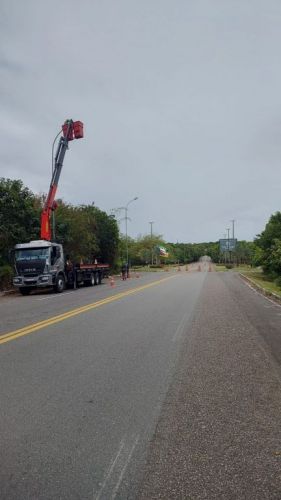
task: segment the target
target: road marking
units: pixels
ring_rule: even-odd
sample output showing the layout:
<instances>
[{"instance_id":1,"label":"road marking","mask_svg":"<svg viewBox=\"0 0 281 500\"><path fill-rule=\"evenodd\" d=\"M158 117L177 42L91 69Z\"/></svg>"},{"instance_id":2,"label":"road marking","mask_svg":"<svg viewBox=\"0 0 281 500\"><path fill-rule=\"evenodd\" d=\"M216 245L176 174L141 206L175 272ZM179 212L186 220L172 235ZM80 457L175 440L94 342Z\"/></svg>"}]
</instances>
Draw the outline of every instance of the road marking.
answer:
<instances>
[{"instance_id":1,"label":"road marking","mask_svg":"<svg viewBox=\"0 0 281 500\"><path fill-rule=\"evenodd\" d=\"M124 466L120 474L116 485L112 493L111 499L113 500L115 499L118 492L120 486L122 482L124 475L131 460L133 454L138 442L140 437L138 436L137 436L134 442L128 455Z\"/></svg>"},{"instance_id":2,"label":"road marking","mask_svg":"<svg viewBox=\"0 0 281 500\"><path fill-rule=\"evenodd\" d=\"M260 291L256 289L252 286L247 281L243 280L244 284L249 288L255 293L261 297L262 297L268 301L273 305L279 308L281 308L281 304L279 304L265 295Z\"/></svg>"},{"instance_id":3,"label":"road marking","mask_svg":"<svg viewBox=\"0 0 281 500\"><path fill-rule=\"evenodd\" d=\"M94 499L97 500L99 500L102 493L106 485L112 474L116 464L122 451L124 447L125 443L124 439L122 439L119 448L115 457L111 464L111 465L101 486L97 495L96 497L94 494Z\"/></svg>"},{"instance_id":4,"label":"road marking","mask_svg":"<svg viewBox=\"0 0 281 500\"><path fill-rule=\"evenodd\" d=\"M52 295L47 297L36 298L37 301L48 300L53 299L62 298L68 295L68 294L72 294L77 292L75 291L71 291L69 292L65 292L61 294L57 295L59 294Z\"/></svg>"},{"instance_id":5,"label":"road marking","mask_svg":"<svg viewBox=\"0 0 281 500\"><path fill-rule=\"evenodd\" d=\"M116 498L119 489L123 479L136 447L140 439L140 435L136 435L129 436L124 436L120 444L116 454L113 458L107 471L104 480L100 485L100 487L97 492L93 491L93 500L100 500L101 497L109 498L113 500Z\"/></svg>"},{"instance_id":6,"label":"road marking","mask_svg":"<svg viewBox=\"0 0 281 500\"><path fill-rule=\"evenodd\" d=\"M66 292L59 294L53 294L51 295L46 297L36 298L37 301L50 300L59 298L63 298L69 294L77 293L77 290L74 290ZM118 284L113 287L115 288L119 288L123 285L122 284ZM104 284L106 285L105 282Z\"/></svg>"},{"instance_id":7,"label":"road marking","mask_svg":"<svg viewBox=\"0 0 281 500\"><path fill-rule=\"evenodd\" d=\"M176 330L172 339L172 342L174 342L180 339L182 336L184 332L187 321L189 317L189 313L185 313Z\"/></svg>"},{"instance_id":8,"label":"road marking","mask_svg":"<svg viewBox=\"0 0 281 500\"><path fill-rule=\"evenodd\" d=\"M176 277L177 275L161 279L145 285L122 292L118 293L114 295L90 304L73 309L67 312L33 324L27 325L27 326L0 336L0 345L11 341L23 336L25 336L51 325L55 324L75 316L107 304L116 301L133 294L157 285L164 282L172 279Z\"/></svg>"}]
</instances>

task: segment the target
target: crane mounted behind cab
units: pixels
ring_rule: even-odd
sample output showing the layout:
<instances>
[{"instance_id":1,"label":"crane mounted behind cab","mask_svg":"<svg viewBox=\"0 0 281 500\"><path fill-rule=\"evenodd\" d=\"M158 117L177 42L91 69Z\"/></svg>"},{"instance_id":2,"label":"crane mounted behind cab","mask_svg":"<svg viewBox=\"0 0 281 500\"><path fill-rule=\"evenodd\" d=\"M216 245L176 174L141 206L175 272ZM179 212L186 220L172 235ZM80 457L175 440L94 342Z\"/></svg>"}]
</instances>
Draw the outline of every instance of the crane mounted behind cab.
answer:
<instances>
[{"instance_id":1,"label":"crane mounted behind cab","mask_svg":"<svg viewBox=\"0 0 281 500\"><path fill-rule=\"evenodd\" d=\"M78 139L83 138L83 124L79 121L73 122L73 120L66 120L62 128L63 134L60 138L55 158L55 165L53 171L49 190L41 216L41 239L51 241L51 214L57 207L55 200L56 193L66 151L68 148L68 142L74 139Z\"/></svg>"},{"instance_id":2,"label":"crane mounted behind cab","mask_svg":"<svg viewBox=\"0 0 281 500\"><path fill-rule=\"evenodd\" d=\"M87 264L73 264L68 257L64 255L63 245L51 241L51 214L56 208L55 197L63 164L65 153L68 148L69 141L83 137L83 124L79 121L67 120L62 127L63 134L60 139L55 157L55 163L49 190L41 216L41 240L37 240L26 243L20 243L15 246L15 266L16 274L13 279L14 286L18 288L22 295L28 295L33 289L51 287L57 292L62 292L66 286L75 288L81 284L90 285L96 285L101 283L103 277L108 275L109 271L109 265L107 264Z\"/></svg>"}]
</instances>

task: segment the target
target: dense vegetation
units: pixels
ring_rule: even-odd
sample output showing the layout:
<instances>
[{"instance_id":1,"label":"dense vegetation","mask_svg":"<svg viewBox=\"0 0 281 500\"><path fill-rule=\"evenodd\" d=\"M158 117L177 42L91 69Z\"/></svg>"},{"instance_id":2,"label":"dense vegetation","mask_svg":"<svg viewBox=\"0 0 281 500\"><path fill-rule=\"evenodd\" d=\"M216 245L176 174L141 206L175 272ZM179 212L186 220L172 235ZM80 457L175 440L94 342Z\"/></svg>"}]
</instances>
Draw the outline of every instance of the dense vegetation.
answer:
<instances>
[{"instance_id":1,"label":"dense vegetation","mask_svg":"<svg viewBox=\"0 0 281 500\"><path fill-rule=\"evenodd\" d=\"M278 285L281 286L281 212L277 212L272 215L263 232L255 239L255 247L256 247L254 255L253 262L256 266L261 266L266 274L273 279L275 279Z\"/></svg>"},{"instance_id":2,"label":"dense vegetation","mask_svg":"<svg viewBox=\"0 0 281 500\"><path fill-rule=\"evenodd\" d=\"M240 241L234 253L228 255L220 253L219 242L193 243L166 243L161 235L147 235L134 239L120 235L116 219L93 205L86 205L74 206L58 199L58 205L55 215L55 239L64 245L65 253L69 253L74 261L91 260L98 258L100 262L108 262L113 268L118 269L122 262L126 262L128 249L129 262L133 266L175 264L186 264L196 261L203 255L209 255L216 263L248 264L261 267L272 278L281 281L281 212L272 215L263 232L258 236L254 242ZM19 180L0 178L0 287L5 288L11 280L12 269L9 257L11 251L16 243L29 241L40 237L40 216L44 201L44 196L35 195ZM160 247L165 247L168 253L168 257L161 257L160 252Z\"/></svg>"},{"instance_id":3,"label":"dense vegetation","mask_svg":"<svg viewBox=\"0 0 281 500\"><path fill-rule=\"evenodd\" d=\"M149 235L135 240L130 240L130 259L132 263L137 265L151 262L152 254L154 262L169 264L186 264L198 261L201 256L206 255L210 256L213 262L219 263L222 262L231 262L234 264L251 264L255 250L255 246L253 242L248 242L244 241L238 242L235 253L225 255L220 252L219 242L191 243L166 243L161 236L155 236L151 239ZM164 246L168 253L168 258L163 258L157 254L157 246Z\"/></svg>"},{"instance_id":4,"label":"dense vegetation","mask_svg":"<svg viewBox=\"0 0 281 500\"><path fill-rule=\"evenodd\" d=\"M58 207L55 213L55 238L57 242L63 243L65 252L70 254L75 261L98 258L100 262L108 262L111 266L115 265L118 257L119 241L118 225L115 219L93 205L73 206L58 200ZM44 197L35 195L18 180L0 178L0 288L5 288L9 283L13 272L10 262L10 252L16 243L29 241L40 238L40 216L44 201Z\"/></svg>"}]
</instances>

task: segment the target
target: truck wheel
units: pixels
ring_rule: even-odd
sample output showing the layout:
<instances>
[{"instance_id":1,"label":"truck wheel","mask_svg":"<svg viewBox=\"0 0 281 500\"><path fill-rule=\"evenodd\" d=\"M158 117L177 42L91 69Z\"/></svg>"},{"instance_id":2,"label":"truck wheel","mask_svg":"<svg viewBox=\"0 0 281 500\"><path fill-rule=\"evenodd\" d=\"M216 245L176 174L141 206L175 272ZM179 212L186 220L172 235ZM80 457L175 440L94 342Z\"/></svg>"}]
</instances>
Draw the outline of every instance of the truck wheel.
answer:
<instances>
[{"instance_id":1,"label":"truck wheel","mask_svg":"<svg viewBox=\"0 0 281 500\"><path fill-rule=\"evenodd\" d=\"M91 273L91 276L89 284L90 286L94 286L96 283L95 277L94 273Z\"/></svg>"},{"instance_id":2,"label":"truck wheel","mask_svg":"<svg viewBox=\"0 0 281 500\"><path fill-rule=\"evenodd\" d=\"M25 296L30 294L31 290L30 288L21 288L19 289L21 294Z\"/></svg>"},{"instance_id":3,"label":"truck wheel","mask_svg":"<svg viewBox=\"0 0 281 500\"><path fill-rule=\"evenodd\" d=\"M57 277L56 282L56 283L54 287L54 291L57 293L62 293L65 288L65 279L63 275L61 274Z\"/></svg>"}]
</instances>

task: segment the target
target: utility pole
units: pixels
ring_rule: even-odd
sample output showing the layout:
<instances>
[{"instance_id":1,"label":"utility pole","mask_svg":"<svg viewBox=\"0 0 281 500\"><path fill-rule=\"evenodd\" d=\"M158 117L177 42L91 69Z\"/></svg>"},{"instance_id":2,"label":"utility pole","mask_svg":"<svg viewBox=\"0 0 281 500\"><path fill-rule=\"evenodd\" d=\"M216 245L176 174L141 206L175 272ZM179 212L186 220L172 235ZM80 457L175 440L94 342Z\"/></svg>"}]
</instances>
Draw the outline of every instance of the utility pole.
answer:
<instances>
[{"instance_id":1,"label":"utility pole","mask_svg":"<svg viewBox=\"0 0 281 500\"><path fill-rule=\"evenodd\" d=\"M234 226L235 220L233 219L231 220L232 224L232 236L233 240L235 237L234 230Z\"/></svg>"},{"instance_id":2,"label":"utility pole","mask_svg":"<svg viewBox=\"0 0 281 500\"><path fill-rule=\"evenodd\" d=\"M153 233L153 227L154 221L150 221L149 223L151 227L150 233L151 235L151 263L153 266L153 247L152 243Z\"/></svg>"},{"instance_id":3,"label":"utility pole","mask_svg":"<svg viewBox=\"0 0 281 500\"><path fill-rule=\"evenodd\" d=\"M236 249L234 245L234 240L235 236L234 231L234 226L235 220L233 219L231 220L232 224L232 237L233 241L234 251L235 252ZM237 254L234 253L233 259L233 263L235 259L235 255Z\"/></svg>"},{"instance_id":4,"label":"utility pole","mask_svg":"<svg viewBox=\"0 0 281 500\"><path fill-rule=\"evenodd\" d=\"M226 228L228 235L227 237L228 241L228 247L229 261L230 263L230 243L229 236L230 228Z\"/></svg>"}]
</instances>

